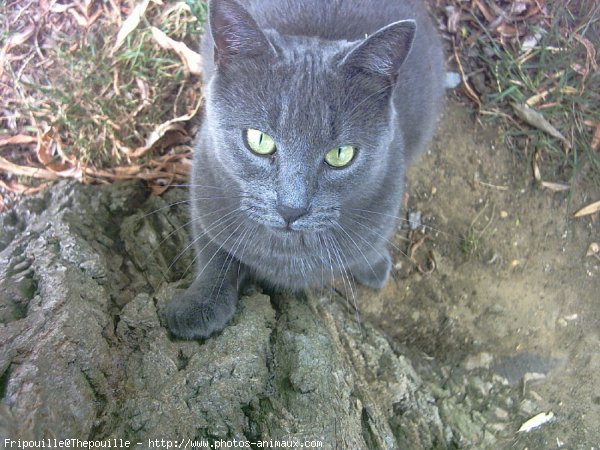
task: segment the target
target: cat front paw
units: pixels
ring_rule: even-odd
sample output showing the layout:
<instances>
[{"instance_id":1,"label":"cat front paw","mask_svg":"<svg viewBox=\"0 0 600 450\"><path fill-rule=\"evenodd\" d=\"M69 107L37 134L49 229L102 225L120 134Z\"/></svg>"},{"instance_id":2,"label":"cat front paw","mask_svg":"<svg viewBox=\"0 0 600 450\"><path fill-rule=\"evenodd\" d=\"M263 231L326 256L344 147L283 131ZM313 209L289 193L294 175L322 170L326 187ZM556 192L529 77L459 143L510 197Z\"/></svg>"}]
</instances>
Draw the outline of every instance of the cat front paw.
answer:
<instances>
[{"instance_id":1,"label":"cat front paw","mask_svg":"<svg viewBox=\"0 0 600 450\"><path fill-rule=\"evenodd\" d=\"M351 269L351 272L358 282L373 289L380 289L384 287L389 278L392 266L391 258L387 250L383 250L374 258L367 260L363 259L361 264Z\"/></svg>"},{"instance_id":2,"label":"cat front paw","mask_svg":"<svg viewBox=\"0 0 600 450\"><path fill-rule=\"evenodd\" d=\"M165 313L167 324L172 334L180 338L191 340L201 338L206 338L223 329L235 313L238 297L238 293L234 286L226 282L222 286L208 289L195 283L183 294L175 297L167 307Z\"/></svg>"}]
</instances>

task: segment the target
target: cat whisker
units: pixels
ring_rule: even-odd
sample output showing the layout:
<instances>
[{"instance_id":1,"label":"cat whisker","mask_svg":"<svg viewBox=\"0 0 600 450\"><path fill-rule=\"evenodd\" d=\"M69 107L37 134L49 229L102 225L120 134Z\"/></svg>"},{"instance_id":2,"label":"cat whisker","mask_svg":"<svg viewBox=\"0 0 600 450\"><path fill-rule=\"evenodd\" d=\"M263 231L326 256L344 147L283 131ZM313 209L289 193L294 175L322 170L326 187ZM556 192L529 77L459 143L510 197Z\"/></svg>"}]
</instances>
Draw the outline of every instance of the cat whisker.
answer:
<instances>
[{"instance_id":1,"label":"cat whisker","mask_svg":"<svg viewBox=\"0 0 600 450\"><path fill-rule=\"evenodd\" d=\"M325 260L323 250L323 246L321 242L320 235L317 231L316 235L318 242L318 247L320 251L320 263L319 265L321 269L321 286L324 287L325 285Z\"/></svg>"},{"instance_id":2,"label":"cat whisker","mask_svg":"<svg viewBox=\"0 0 600 450\"><path fill-rule=\"evenodd\" d=\"M332 251L340 269L340 273L346 294L345 298L348 303L351 295L347 294L349 290L352 295L353 293L350 278L346 270L345 265L340 255L339 250L336 246L336 243L331 235L329 241L331 245Z\"/></svg>"},{"instance_id":3,"label":"cat whisker","mask_svg":"<svg viewBox=\"0 0 600 450\"><path fill-rule=\"evenodd\" d=\"M243 226L243 222L240 222L238 225L220 245L203 267L196 275L196 279L200 278L206 269L223 248L224 246L235 233ZM210 243L209 242L200 250L192 262L193 264L197 258L206 248ZM220 234L232 225L236 225L236 221L230 224L218 234L215 237Z\"/></svg>"},{"instance_id":4,"label":"cat whisker","mask_svg":"<svg viewBox=\"0 0 600 450\"><path fill-rule=\"evenodd\" d=\"M333 243L331 239L329 239L327 235L323 236L325 244L329 254L332 279L332 288L336 289L335 288L335 276L337 271L337 267L340 263L336 252L335 251ZM348 299L346 281L344 277L341 277L344 285L344 289L347 295L342 295L343 298Z\"/></svg>"},{"instance_id":5,"label":"cat whisker","mask_svg":"<svg viewBox=\"0 0 600 450\"><path fill-rule=\"evenodd\" d=\"M354 277L349 268L349 262L344 251L344 247L342 246L334 235L332 235L333 240L337 244L338 250L343 261L343 270L346 275L349 284L353 302L353 306L355 310L357 322L360 328L361 324L358 304L356 290L356 283Z\"/></svg>"},{"instance_id":6,"label":"cat whisker","mask_svg":"<svg viewBox=\"0 0 600 450\"><path fill-rule=\"evenodd\" d=\"M187 203L191 202L189 201L191 200L188 199L184 200L165 205L165 206L156 209L145 214L140 217L136 218L138 221L161 211L172 207L175 206Z\"/></svg>"},{"instance_id":7,"label":"cat whisker","mask_svg":"<svg viewBox=\"0 0 600 450\"><path fill-rule=\"evenodd\" d=\"M187 187L198 187L211 189L215 189L227 191L231 190L231 188L229 187L223 187L200 184L190 183L186 183L188 184L172 184L168 186L173 187L180 187L178 188Z\"/></svg>"},{"instance_id":8,"label":"cat whisker","mask_svg":"<svg viewBox=\"0 0 600 450\"><path fill-rule=\"evenodd\" d=\"M242 208L236 208L236 209L222 216L217 220L212 223L205 229L203 233L196 237L181 251L170 265L167 270L170 271L174 265L181 257L188 250L197 242L211 231L227 223L227 224L220 232L215 235L215 238L219 236L232 225L235 224L236 216L234 214L243 212ZM184 274L186 274L199 255L197 254L185 271ZM198 253L202 251L211 243L209 241Z\"/></svg>"},{"instance_id":9,"label":"cat whisker","mask_svg":"<svg viewBox=\"0 0 600 450\"><path fill-rule=\"evenodd\" d=\"M407 224L420 227L437 232L438 233L443 234L453 239L464 241L465 239L447 232L441 230L431 226L420 223L415 222L400 216L368 210L365 209L349 208L349 210L354 211L363 212L391 218L395 219ZM362 215L359 217L374 221L376 220Z\"/></svg>"},{"instance_id":10,"label":"cat whisker","mask_svg":"<svg viewBox=\"0 0 600 450\"><path fill-rule=\"evenodd\" d=\"M241 244L244 240L249 230L246 228L240 235L236 240L228 253L218 274L217 279L222 278L215 298L218 298L220 294L228 272L235 258L234 256L237 250ZM212 292L214 294L214 286ZM225 269L225 264L227 266ZM231 234L235 233L235 231ZM227 240L232 236L230 236Z\"/></svg>"},{"instance_id":11,"label":"cat whisker","mask_svg":"<svg viewBox=\"0 0 600 450\"><path fill-rule=\"evenodd\" d=\"M410 260L410 257L401 249L391 241L391 240L380 233L376 232L373 228L365 225L354 217L348 213L347 217L354 222L368 231L367 232L371 233L380 238L384 240L395 249L404 256ZM362 219L365 217L358 216Z\"/></svg>"},{"instance_id":12,"label":"cat whisker","mask_svg":"<svg viewBox=\"0 0 600 450\"><path fill-rule=\"evenodd\" d=\"M180 205L190 203L194 201L200 200L223 199L231 199L252 198L248 195L239 195L235 196L217 196L203 197L193 196L181 201L174 202L153 210L140 216L135 220L141 220L147 217L169 208Z\"/></svg>"},{"instance_id":13,"label":"cat whisker","mask_svg":"<svg viewBox=\"0 0 600 450\"><path fill-rule=\"evenodd\" d=\"M370 262L362 250L355 241L338 222L332 220L331 223L338 227L347 237L359 252L362 256L373 274L376 278L377 275L375 271ZM380 256L384 257L371 243L365 240L365 242L373 248ZM340 236L340 238L342 237L344 236Z\"/></svg>"},{"instance_id":14,"label":"cat whisker","mask_svg":"<svg viewBox=\"0 0 600 450\"><path fill-rule=\"evenodd\" d=\"M150 255L152 255L172 236L184 228L196 221L202 219L229 209L229 207L226 207L219 209L203 215L193 218L169 233L152 249Z\"/></svg>"},{"instance_id":15,"label":"cat whisker","mask_svg":"<svg viewBox=\"0 0 600 450\"><path fill-rule=\"evenodd\" d=\"M348 230L349 232L354 234L357 238L361 240L374 250L381 258L385 258L385 255L378 249L374 246L373 247L372 243L355 231L349 228ZM394 279L396 280L396 275L394 271L391 271L391 272L390 276ZM374 275L376 275L376 274L373 269L373 267L369 264L370 268ZM410 262L416 266L416 264L409 258L408 258ZM407 255L403 253L401 253L405 256Z\"/></svg>"},{"instance_id":16,"label":"cat whisker","mask_svg":"<svg viewBox=\"0 0 600 450\"><path fill-rule=\"evenodd\" d=\"M243 261L245 252L246 249L250 240L251 239L245 239L244 246L243 245L242 251L239 258L240 263L238 266L237 280L237 284L236 288L239 292L240 286L240 276L242 264L241 261ZM256 224L251 230L248 234L249 237L252 237L260 225Z\"/></svg>"},{"instance_id":17,"label":"cat whisker","mask_svg":"<svg viewBox=\"0 0 600 450\"><path fill-rule=\"evenodd\" d=\"M334 280L335 276L333 267L333 263L332 259L331 254L328 247L327 242L324 235L319 234L318 237L320 242L322 242L322 248L324 247L327 253L328 260L329 264L331 278L330 279L330 283L331 293L334 289Z\"/></svg>"},{"instance_id":18,"label":"cat whisker","mask_svg":"<svg viewBox=\"0 0 600 450\"><path fill-rule=\"evenodd\" d=\"M223 196L219 196L215 195L217 196L196 197L191 197L190 202L201 200L211 200L220 199L218 200L225 199L237 199L248 198L252 198L252 197L248 195Z\"/></svg>"}]
</instances>

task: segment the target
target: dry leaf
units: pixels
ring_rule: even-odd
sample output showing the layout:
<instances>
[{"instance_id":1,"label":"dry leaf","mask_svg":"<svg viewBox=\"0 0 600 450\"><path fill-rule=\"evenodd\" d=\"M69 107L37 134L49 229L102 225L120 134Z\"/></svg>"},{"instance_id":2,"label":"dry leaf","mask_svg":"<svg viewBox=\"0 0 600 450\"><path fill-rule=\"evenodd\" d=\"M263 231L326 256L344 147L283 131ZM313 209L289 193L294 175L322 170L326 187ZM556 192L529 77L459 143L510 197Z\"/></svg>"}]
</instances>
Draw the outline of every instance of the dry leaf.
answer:
<instances>
[{"instance_id":1,"label":"dry leaf","mask_svg":"<svg viewBox=\"0 0 600 450\"><path fill-rule=\"evenodd\" d=\"M519 15L528 10L528 2L516 1L510 6L510 14L513 15Z\"/></svg>"},{"instance_id":2,"label":"dry leaf","mask_svg":"<svg viewBox=\"0 0 600 450\"><path fill-rule=\"evenodd\" d=\"M101 9L100 9L97 11L92 16L88 16L87 24L87 28L88 28L105 12Z\"/></svg>"},{"instance_id":3,"label":"dry leaf","mask_svg":"<svg viewBox=\"0 0 600 450\"><path fill-rule=\"evenodd\" d=\"M52 132L47 132L40 135L40 137L36 150L36 154L40 162L48 169L54 172L62 172L70 168L65 162L65 160L62 156L63 154L60 141L61 140L54 137Z\"/></svg>"},{"instance_id":4,"label":"dry leaf","mask_svg":"<svg viewBox=\"0 0 600 450\"><path fill-rule=\"evenodd\" d=\"M454 34L457 32L460 19L460 10L453 6L445 6L445 10L447 17L447 28L449 32Z\"/></svg>"},{"instance_id":5,"label":"dry leaf","mask_svg":"<svg viewBox=\"0 0 600 450\"><path fill-rule=\"evenodd\" d=\"M587 74L585 70L581 64L577 63L573 63L569 66L577 73L585 77L587 76Z\"/></svg>"},{"instance_id":6,"label":"dry leaf","mask_svg":"<svg viewBox=\"0 0 600 450\"><path fill-rule=\"evenodd\" d=\"M542 37L541 33L537 32L532 35L529 35L524 38L522 43L521 45L521 49L522 51L526 51L534 49L538 44Z\"/></svg>"},{"instance_id":7,"label":"dry leaf","mask_svg":"<svg viewBox=\"0 0 600 450\"><path fill-rule=\"evenodd\" d=\"M26 42L31 36L35 30L35 25L32 24L27 27L21 32L15 34L8 38L5 44L0 50L0 76L2 76L4 71L6 56L10 50L14 47L22 44Z\"/></svg>"},{"instance_id":8,"label":"dry leaf","mask_svg":"<svg viewBox=\"0 0 600 450\"><path fill-rule=\"evenodd\" d=\"M600 151L600 123L596 123L595 129L591 144L591 149L594 151Z\"/></svg>"},{"instance_id":9,"label":"dry leaf","mask_svg":"<svg viewBox=\"0 0 600 450\"><path fill-rule=\"evenodd\" d=\"M528 432L541 426L545 424L553 422L555 420L554 413L551 411L547 413L541 413L531 418L522 424L518 431L519 432Z\"/></svg>"},{"instance_id":10,"label":"dry leaf","mask_svg":"<svg viewBox=\"0 0 600 450\"><path fill-rule=\"evenodd\" d=\"M53 3L51 7L50 6L50 11L56 13L63 13L69 9L69 8L73 8L75 6L72 4L63 4Z\"/></svg>"},{"instance_id":11,"label":"dry leaf","mask_svg":"<svg viewBox=\"0 0 600 450\"><path fill-rule=\"evenodd\" d=\"M526 100L525 104L529 106L533 106L537 104L545 98L549 93L553 91L554 90L545 90L541 92L532 96Z\"/></svg>"},{"instance_id":12,"label":"dry leaf","mask_svg":"<svg viewBox=\"0 0 600 450\"><path fill-rule=\"evenodd\" d=\"M172 177L158 179L151 183L151 190L153 195L158 196L162 195L170 186L174 180L174 176L170 176Z\"/></svg>"},{"instance_id":13,"label":"dry leaf","mask_svg":"<svg viewBox=\"0 0 600 450\"><path fill-rule=\"evenodd\" d=\"M501 23L500 25L495 28L502 36L510 37L514 37L519 35L518 29L515 27L511 25L505 23Z\"/></svg>"},{"instance_id":14,"label":"dry leaf","mask_svg":"<svg viewBox=\"0 0 600 450\"><path fill-rule=\"evenodd\" d=\"M542 181L541 177L541 173L539 168L539 164L540 156L539 151L536 150L533 157L532 161L532 165L533 173L535 181L539 183L540 182Z\"/></svg>"},{"instance_id":15,"label":"dry leaf","mask_svg":"<svg viewBox=\"0 0 600 450\"><path fill-rule=\"evenodd\" d=\"M38 139L34 137L26 135L17 135L4 138L0 138L0 147L10 145L25 145L29 144L36 143Z\"/></svg>"},{"instance_id":16,"label":"dry leaf","mask_svg":"<svg viewBox=\"0 0 600 450\"><path fill-rule=\"evenodd\" d=\"M4 52L9 52L12 48L23 44L34 34L35 30L35 24L31 24L23 30L9 37L6 42L4 48Z\"/></svg>"},{"instance_id":17,"label":"dry leaf","mask_svg":"<svg viewBox=\"0 0 600 450\"><path fill-rule=\"evenodd\" d=\"M74 8L70 8L68 11L73 17L77 23L81 28L87 28L88 26L88 19L85 17Z\"/></svg>"},{"instance_id":18,"label":"dry leaf","mask_svg":"<svg viewBox=\"0 0 600 450\"><path fill-rule=\"evenodd\" d=\"M495 18L490 12L484 2L478 1L480 0L475 0L476 5L482 14L489 23L494 22Z\"/></svg>"},{"instance_id":19,"label":"dry leaf","mask_svg":"<svg viewBox=\"0 0 600 450\"><path fill-rule=\"evenodd\" d=\"M89 176L97 178L102 178L114 180L121 180L138 178L145 179L141 174L142 166L138 165L131 165L129 166L125 166L117 167L110 169L96 169L92 167L87 167L84 169L84 173Z\"/></svg>"},{"instance_id":20,"label":"dry leaf","mask_svg":"<svg viewBox=\"0 0 600 450\"><path fill-rule=\"evenodd\" d=\"M457 47L455 43L453 43L454 58L458 66L464 88L467 94L472 100L476 102L479 108L481 108L481 102L479 98L470 85L468 81L463 68L462 63L459 56Z\"/></svg>"},{"instance_id":21,"label":"dry leaf","mask_svg":"<svg viewBox=\"0 0 600 450\"><path fill-rule=\"evenodd\" d=\"M582 208L576 212L574 213L574 217L577 218L593 214L600 211L600 201L596 201L596 202L590 204Z\"/></svg>"},{"instance_id":22,"label":"dry leaf","mask_svg":"<svg viewBox=\"0 0 600 450\"><path fill-rule=\"evenodd\" d=\"M576 33L573 34L575 39L581 43L586 49L586 66L591 67L593 71L598 71L598 65L596 61L596 50L594 44L586 38Z\"/></svg>"},{"instance_id":23,"label":"dry leaf","mask_svg":"<svg viewBox=\"0 0 600 450\"><path fill-rule=\"evenodd\" d=\"M150 0L141 0L143 1L136 6L131 13L123 23L117 35L116 41L111 51L111 56L119 49L126 39L129 34L136 29L139 24L141 19L144 15L149 4Z\"/></svg>"},{"instance_id":24,"label":"dry leaf","mask_svg":"<svg viewBox=\"0 0 600 450\"><path fill-rule=\"evenodd\" d=\"M27 194L31 195L41 191L49 187L53 182L48 182L42 183L37 186L30 186L13 181L7 182L0 180L0 187L8 191L19 194Z\"/></svg>"},{"instance_id":25,"label":"dry leaf","mask_svg":"<svg viewBox=\"0 0 600 450\"><path fill-rule=\"evenodd\" d=\"M92 1L94 0L86 0L84 1L85 9L84 7L86 15L89 17L94 2Z\"/></svg>"},{"instance_id":26,"label":"dry leaf","mask_svg":"<svg viewBox=\"0 0 600 450\"><path fill-rule=\"evenodd\" d=\"M173 40L158 28L152 27L151 29L154 40L165 50L174 50L185 64L186 70L189 73L196 76L201 75L202 71L200 54L190 49L185 43Z\"/></svg>"},{"instance_id":27,"label":"dry leaf","mask_svg":"<svg viewBox=\"0 0 600 450\"><path fill-rule=\"evenodd\" d=\"M541 184L544 187L556 192L561 192L566 191L570 189L570 186L565 184L559 183L542 181Z\"/></svg>"},{"instance_id":28,"label":"dry leaf","mask_svg":"<svg viewBox=\"0 0 600 450\"><path fill-rule=\"evenodd\" d=\"M567 95L573 95L578 93L579 91L575 88L571 86L565 86L560 89L560 92Z\"/></svg>"},{"instance_id":29,"label":"dry leaf","mask_svg":"<svg viewBox=\"0 0 600 450\"><path fill-rule=\"evenodd\" d=\"M571 146L567 139L553 126L544 118L542 114L536 111L525 104L510 103L517 115L517 116L529 124L537 128L562 141L569 150Z\"/></svg>"},{"instance_id":30,"label":"dry leaf","mask_svg":"<svg viewBox=\"0 0 600 450\"><path fill-rule=\"evenodd\" d=\"M184 131L180 123L185 122L193 118L197 113L202 103L201 99L191 113L167 121L157 126L150 134L146 140L145 145L134 150L129 156L133 158L137 158L147 153L170 131L178 131L182 132ZM178 141L182 143L187 141Z\"/></svg>"},{"instance_id":31,"label":"dry leaf","mask_svg":"<svg viewBox=\"0 0 600 450\"><path fill-rule=\"evenodd\" d=\"M150 95L150 89L147 83L140 78L136 78L136 84L140 93L142 101L133 113L132 115L135 117L144 109L149 106L150 106L151 102L149 101ZM118 129L119 127L114 124L112 126Z\"/></svg>"},{"instance_id":32,"label":"dry leaf","mask_svg":"<svg viewBox=\"0 0 600 450\"><path fill-rule=\"evenodd\" d=\"M587 257L592 256L596 256L600 255L600 244L594 242L590 244L587 250L586 255Z\"/></svg>"},{"instance_id":33,"label":"dry leaf","mask_svg":"<svg viewBox=\"0 0 600 450\"><path fill-rule=\"evenodd\" d=\"M15 175L29 176L34 178L53 179L57 179L57 174L53 172L46 169L25 166L21 166L13 163L0 156L0 169Z\"/></svg>"}]
</instances>

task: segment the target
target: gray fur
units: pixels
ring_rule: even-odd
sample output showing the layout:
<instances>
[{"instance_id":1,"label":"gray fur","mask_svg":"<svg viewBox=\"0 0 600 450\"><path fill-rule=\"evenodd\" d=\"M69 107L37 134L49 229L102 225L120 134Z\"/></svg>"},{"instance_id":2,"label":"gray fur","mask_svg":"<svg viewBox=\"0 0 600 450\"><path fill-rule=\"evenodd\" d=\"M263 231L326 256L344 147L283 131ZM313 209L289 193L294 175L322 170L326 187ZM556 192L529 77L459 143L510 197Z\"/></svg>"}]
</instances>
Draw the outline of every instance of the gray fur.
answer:
<instances>
[{"instance_id":1,"label":"gray fur","mask_svg":"<svg viewBox=\"0 0 600 450\"><path fill-rule=\"evenodd\" d=\"M443 92L443 59L439 40L420 0L211 0L210 5L210 31L204 35L202 49L206 102L205 115L196 145L191 189L192 225L198 275L188 290L170 304L166 315L173 334L188 339L204 337L222 329L234 314L240 286L249 277L277 289L298 290L327 284L335 276L354 277L363 284L380 289L388 279L391 264L386 245L393 230L402 195L405 167L425 146L432 136ZM278 147L273 156L257 156L246 147L242 130L249 128L259 129L273 137ZM335 146L354 145L359 149L349 166L336 170L324 163L324 155Z\"/></svg>"}]
</instances>

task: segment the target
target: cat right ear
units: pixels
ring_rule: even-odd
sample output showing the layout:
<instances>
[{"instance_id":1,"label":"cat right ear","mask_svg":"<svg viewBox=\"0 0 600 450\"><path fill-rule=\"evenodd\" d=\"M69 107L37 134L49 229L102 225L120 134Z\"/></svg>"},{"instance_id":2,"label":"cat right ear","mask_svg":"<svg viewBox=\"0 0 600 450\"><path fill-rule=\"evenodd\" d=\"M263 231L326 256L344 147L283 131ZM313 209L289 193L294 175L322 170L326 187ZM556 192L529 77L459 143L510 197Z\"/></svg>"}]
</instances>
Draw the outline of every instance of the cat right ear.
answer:
<instances>
[{"instance_id":1,"label":"cat right ear","mask_svg":"<svg viewBox=\"0 0 600 450\"><path fill-rule=\"evenodd\" d=\"M243 7L233 0L211 0L209 6L209 20L211 33L215 44L214 54L215 64L218 65L230 61L238 56L257 56L268 51L271 46L251 15Z\"/></svg>"},{"instance_id":2,"label":"cat right ear","mask_svg":"<svg viewBox=\"0 0 600 450\"><path fill-rule=\"evenodd\" d=\"M350 50L341 63L345 67L382 77L392 83L396 82L398 71L410 52L416 29L416 24L414 20L402 20L386 26L366 38L359 44Z\"/></svg>"}]
</instances>

